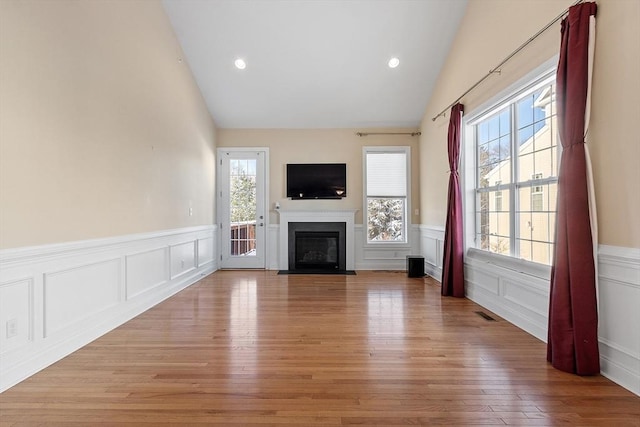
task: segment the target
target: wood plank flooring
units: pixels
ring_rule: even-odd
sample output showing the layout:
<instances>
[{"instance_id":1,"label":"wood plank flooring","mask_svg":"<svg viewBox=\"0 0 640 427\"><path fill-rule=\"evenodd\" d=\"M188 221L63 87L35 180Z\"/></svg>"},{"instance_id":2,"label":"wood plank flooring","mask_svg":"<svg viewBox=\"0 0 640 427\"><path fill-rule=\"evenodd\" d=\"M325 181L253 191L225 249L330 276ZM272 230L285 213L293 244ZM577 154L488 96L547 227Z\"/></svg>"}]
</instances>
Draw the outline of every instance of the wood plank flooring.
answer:
<instances>
[{"instance_id":1,"label":"wood plank flooring","mask_svg":"<svg viewBox=\"0 0 640 427\"><path fill-rule=\"evenodd\" d=\"M439 284L431 279L408 278L399 272L358 272L358 276L304 275L277 276L273 271L219 271L0 395L0 425L24 425L211 425L246 426L427 425L431 426L518 425L640 426L640 398L601 376L580 377L560 372L547 365L545 344L466 299L441 298ZM474 312L482 311L497 319L489 322Z\"/></svg>"}]
</instances>

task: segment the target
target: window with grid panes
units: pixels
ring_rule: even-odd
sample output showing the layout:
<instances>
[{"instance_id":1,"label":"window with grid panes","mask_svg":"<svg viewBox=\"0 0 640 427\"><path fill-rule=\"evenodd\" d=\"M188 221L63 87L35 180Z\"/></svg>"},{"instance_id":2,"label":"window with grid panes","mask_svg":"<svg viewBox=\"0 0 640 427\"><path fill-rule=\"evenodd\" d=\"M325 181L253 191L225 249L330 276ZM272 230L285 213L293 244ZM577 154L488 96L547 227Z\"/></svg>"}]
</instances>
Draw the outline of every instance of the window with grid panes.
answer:
<instances>
[{"instance_id":1,"label":"window with grid panes","mask_svg":"<svg viewBox=\"0 0 640 427\"><path fill-rule=\"evenodd\" d=\"M467 125L467 131L473 132L475 151L475 214L476 218L475 245L478 249L550 265L555 235L557 176L560 155L555 106L555 72L550 70L526 87L489 109Z\"/></svg>"},{"instance_id":2,"label":"window with grid panes","mask_svg":"<svg viewBox=\"0 0 640 427\"><path fill-rule=\"evenodd\" d=\"M409 166L410 152L409 147L364 147L364 176L365 204L367 243L375 244L386 243L408 243L408 218Z\"/></svg>"}]
</instances>

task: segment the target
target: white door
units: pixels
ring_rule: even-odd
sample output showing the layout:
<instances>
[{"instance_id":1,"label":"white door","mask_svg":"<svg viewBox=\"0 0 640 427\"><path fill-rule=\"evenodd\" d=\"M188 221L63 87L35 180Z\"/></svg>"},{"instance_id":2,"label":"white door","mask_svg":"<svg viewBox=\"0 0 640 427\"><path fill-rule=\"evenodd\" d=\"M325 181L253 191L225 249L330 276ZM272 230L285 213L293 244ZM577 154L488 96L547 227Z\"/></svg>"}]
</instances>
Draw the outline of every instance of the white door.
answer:
<instances>
[{"instance_id":1,"label":"white door","mask_svg":"<svg viewBox=\"0 0 640 427\"><path fill-rule=\"evenodd\" d=\"M265 184L266 180L267 151L263 149L236 149L232 151L219 149L218 200L218 208L221 242L221 268L266 268L265 243L267 221Z\"/></svg>"}]
</instances>

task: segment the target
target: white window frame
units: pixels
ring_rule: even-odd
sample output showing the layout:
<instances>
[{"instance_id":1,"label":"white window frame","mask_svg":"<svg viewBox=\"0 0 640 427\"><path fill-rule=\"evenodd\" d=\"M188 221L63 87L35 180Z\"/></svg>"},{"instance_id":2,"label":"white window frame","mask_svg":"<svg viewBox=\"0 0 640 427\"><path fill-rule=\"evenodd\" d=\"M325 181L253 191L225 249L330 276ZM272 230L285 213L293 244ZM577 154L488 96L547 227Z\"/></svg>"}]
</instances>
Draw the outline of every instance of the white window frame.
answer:
<instances>
[{"instance_id":1,"label":"white window frame","mask_svg":"<svg viewBox=\"0 0 640 427\"><path fill-rule=\"evenodd\" d=\"M473 131L469 131L473 123L477 122L491 110L503 105L519 93L531 88L532 84L543 80L556 70L558 59L557 55L542 64L495 96L474 109L464 116L461 124L462 132L462 180L465 246L467 257L471 260L492 264L504 268L524 273L543 279L548 280L552 266L518 258L513 256L499 254L476 248L476 155L475 136ZM511 203L515 203L515 197L510 197Z\"/></svg>"},{"instance_id":2,"label":"white window frame","mask_svg":"<svg viewBox=\"0 0 640 427\"><path fill-rule=\"evenodd\" d=\"M382 247L386 246L396 248L411 248L411 242L410 232L411 228L411 177L411 147L407 146L363 146L363 176L362 180L363 200L363 237L364 245L370 247ZM406 166L406 187L404 220L403 241L370 241L368 238L368 200L369 196L367 193L367 153L401 153L405 154Z\"/></svg>"}]
</instances>

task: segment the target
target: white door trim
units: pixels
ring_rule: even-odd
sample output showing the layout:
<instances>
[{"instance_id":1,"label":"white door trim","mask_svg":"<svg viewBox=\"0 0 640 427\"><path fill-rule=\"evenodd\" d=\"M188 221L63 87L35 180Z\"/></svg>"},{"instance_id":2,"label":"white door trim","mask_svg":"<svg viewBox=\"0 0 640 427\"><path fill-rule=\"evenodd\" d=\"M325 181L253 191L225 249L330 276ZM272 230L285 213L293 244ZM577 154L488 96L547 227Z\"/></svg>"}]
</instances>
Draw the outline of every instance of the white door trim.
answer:
<instances>
[{"instance_id":1,"label":"white door trim","mask_svg":"<svg viewBox=\"0 0 640 427\"><path fill-rule=\"evenodd\" d=\"M267 231L269 226L270 208L269 196L270 188L269 182L270 172L269 147L217 147L216 166L216 222L218 227L222 227L223 210L226 206L222 206L221 199L222 190L221 185L223 181L222 172L222 166L223 156L227 153L240 152L259 152L264 153L264 226L264 248L265 253L263 258L264 262L262 266L257 268L267 268L268 258L267 253L269 246L269 234ZM217 234L218 238L217 245L220 263L223 259L223 253L224 247L223 241L225 233L221 229ZM221 262L221 268L224 268Z\"/></svg>"}]
</instances>

